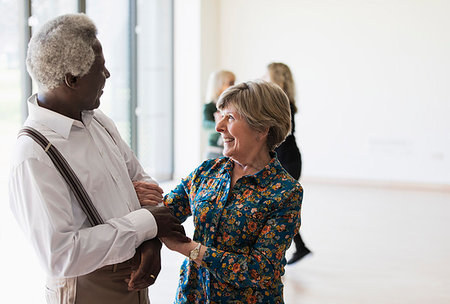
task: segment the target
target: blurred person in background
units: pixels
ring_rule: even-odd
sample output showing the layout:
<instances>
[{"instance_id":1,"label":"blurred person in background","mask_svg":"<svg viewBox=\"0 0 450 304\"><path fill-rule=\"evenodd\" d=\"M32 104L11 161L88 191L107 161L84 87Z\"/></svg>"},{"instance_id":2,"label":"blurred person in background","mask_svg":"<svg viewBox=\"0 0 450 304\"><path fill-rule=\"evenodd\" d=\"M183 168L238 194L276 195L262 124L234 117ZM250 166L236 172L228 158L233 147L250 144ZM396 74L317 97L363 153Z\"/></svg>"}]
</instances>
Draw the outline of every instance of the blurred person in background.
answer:
<instances>
[{"instance_id":1,"label":"blurred person in background","mask_svg":"<svg viewBox=\"0 0 450 304\"><path fill-rule=\"evenodd\" d=\"M222 156L223 144L220 134L215 130L216 120L220 117L216 105L217 101L222 93L224 91L229 87L234 85L236 78L232 72L224 70L219 70L210 75L207 87L206 98L206 102L203 108L203 129L207 132L208 140L205 156L206 159L215 158Z\"/></svg>"},{"instance_id":2,"label":"blurred person in background","mask_svg":"<svg viewBox=\"0 0 450 304\"><path fill-rule=\"evenodd\" d=\"M278 158L281 164L292 177L296 180L300 179L302 167L302 161L301 154L296 142L295 134L295 119L294 117L297 112L297 108L295 102L295 83L291 71L287 65L283 63L274 62L267 65L267 71L263 79L276 84L285 92L289 99L289 103L291 112L291 132L286 138L284 142L275 149ZM294 241L296 250L292 256L288 261L287 264L292 264L298 261L311 252L304 243L299 232L294 238Z\"/></svg>"}]
</instances>

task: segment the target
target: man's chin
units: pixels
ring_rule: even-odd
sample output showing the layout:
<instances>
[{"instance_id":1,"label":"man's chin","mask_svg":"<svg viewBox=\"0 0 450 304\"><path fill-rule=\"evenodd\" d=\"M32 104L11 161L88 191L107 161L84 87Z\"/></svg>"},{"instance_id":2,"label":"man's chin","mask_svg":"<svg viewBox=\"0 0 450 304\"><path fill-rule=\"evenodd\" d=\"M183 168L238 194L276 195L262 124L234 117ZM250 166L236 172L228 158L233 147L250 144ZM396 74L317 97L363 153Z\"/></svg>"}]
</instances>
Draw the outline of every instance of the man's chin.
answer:
<instances>
[{"instance_id":1,"label":"man's chin","mask_svg":"<svg viewBox=\"0 0 450 304\"><path fill-rule=\"evenodd\" d=\"M97 98L92 108L92 110L99 108L100 104L100 98Z\"/></svg>"}]
</instances>

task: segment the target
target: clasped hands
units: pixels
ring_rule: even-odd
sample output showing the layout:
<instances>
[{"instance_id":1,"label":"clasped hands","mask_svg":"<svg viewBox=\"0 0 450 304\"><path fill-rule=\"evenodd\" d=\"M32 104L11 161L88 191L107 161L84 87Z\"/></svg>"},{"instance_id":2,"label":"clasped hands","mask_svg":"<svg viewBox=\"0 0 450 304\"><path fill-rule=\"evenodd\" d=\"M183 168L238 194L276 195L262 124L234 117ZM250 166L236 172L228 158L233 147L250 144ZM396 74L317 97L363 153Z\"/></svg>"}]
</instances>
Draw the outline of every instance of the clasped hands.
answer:
<instances>
[{"instance_id":1,"label":"clasped hands","mask_svg":"<svg viewBox=\"0 0 450 304\"><path fill-rule=\"evenodd\" d=\"M141 206L151 212L154 217L157 224L158 230L156 238L144 242L136 249L136 253L132 259L132 271L129 279L126 280L129 291L143 289L151 285L155 282L158 275L161 269L161 255L160 253L162 245L160 239L169 244L168 248L172 250L178 244L192 243L191 239L186 236L184 229L179 220L173 216L169 208L164 206L160 206L163 196L163 191L158 185L146 182L136 181L133 184L140 202Z\"/></svg>"}]
</instances>

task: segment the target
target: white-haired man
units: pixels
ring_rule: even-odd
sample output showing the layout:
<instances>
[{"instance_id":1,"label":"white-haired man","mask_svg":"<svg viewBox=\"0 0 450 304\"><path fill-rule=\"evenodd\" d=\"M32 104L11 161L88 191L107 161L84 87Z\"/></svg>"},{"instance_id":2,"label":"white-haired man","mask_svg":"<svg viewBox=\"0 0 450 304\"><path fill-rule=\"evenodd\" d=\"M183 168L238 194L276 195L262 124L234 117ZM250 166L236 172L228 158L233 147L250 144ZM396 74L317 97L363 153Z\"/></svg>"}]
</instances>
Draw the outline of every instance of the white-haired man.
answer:
<instances>
[{"instance_id":1,"label":"white-haired man","mask_svg":"<svg viewBox=\"0 0 450 304\"><path fill-rule=\"evenodd\" d=\"M106 67L95 24L85 14L70 14L58 17L46 23L31 39L28 47L27 64L28 71L39 86L39 92L28 99L29 115L24 125L35 129L45 136L62 154L82 184L103 222L97 225L92 225L75 195L44 149L29 136L19 136L10 176L10 204L15 217L36 250L38 256L48 275L46 293L47 303L149 303L147 287L153 284L161 268L160 259L161 244L157 237L168 237L189 242L179 221L175 219L167 208L156 206L162 199L162 190L152 178L146 174L131 150L121 138L113 122L98 109L106 79L111 76ZM141 208L139 200L145 200L153 206ZM139 198L134 189L139 189Z\"/></svg>"}]
</instances>

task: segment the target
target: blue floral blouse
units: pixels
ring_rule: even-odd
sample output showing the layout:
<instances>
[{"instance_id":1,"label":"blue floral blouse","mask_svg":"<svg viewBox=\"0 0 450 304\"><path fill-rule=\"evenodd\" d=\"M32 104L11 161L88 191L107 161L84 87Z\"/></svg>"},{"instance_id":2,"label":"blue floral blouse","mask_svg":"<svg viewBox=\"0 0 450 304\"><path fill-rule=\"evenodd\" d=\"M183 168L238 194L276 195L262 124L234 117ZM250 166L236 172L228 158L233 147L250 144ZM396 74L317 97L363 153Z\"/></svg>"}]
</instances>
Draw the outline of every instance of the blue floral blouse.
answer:
<instances>
[{"instance_id":1,"label":"blue floral blouse","mask_svg":"<svg viewBox=\"0 0 450 304\"><path fill-rule=\"evenodd\" d=\"M225 156L217 159L207 160L179 184L172 192L165 196L164 203L172 209L175 216L183 222L192 214L195 230L193 239L207 247L201 266L187 259L183 262L180 272L180 279L175 303L283 303L283 285L281 280L286 262L285 254L300 226L300 214L303 191L301 185L284 170L275 156L267 165L255 175L242 176L231 189L231 179L234 162Z\"/></svg>"}]
</instances>

